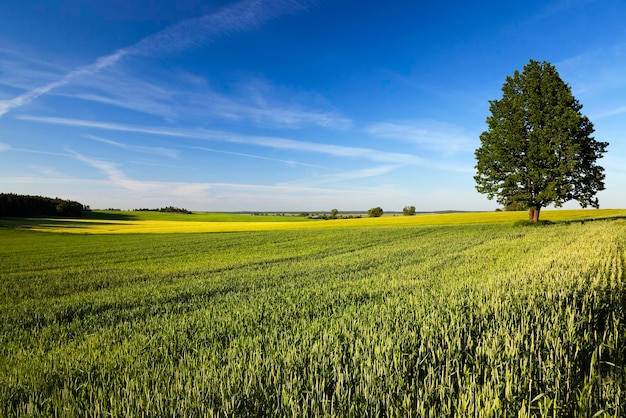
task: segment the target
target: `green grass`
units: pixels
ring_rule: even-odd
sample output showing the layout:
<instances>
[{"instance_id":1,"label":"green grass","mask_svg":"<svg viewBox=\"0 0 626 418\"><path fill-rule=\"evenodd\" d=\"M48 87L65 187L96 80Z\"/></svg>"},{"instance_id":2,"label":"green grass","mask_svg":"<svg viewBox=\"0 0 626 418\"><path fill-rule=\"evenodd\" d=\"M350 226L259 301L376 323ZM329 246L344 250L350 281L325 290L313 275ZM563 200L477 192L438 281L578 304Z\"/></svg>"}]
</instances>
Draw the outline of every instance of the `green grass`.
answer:
<instances>
[{"instance_id":1,"label":"green grass","mask_svg":"<svg viewBox=\"0 0 626 418\"><path fill-rule=\"evenodd\" d=\"M520 228L509 223L435 226L375 226L220 233L95 235L46 233L17 229L0 229L0 416L356 416L624 416L626 396L625 352L626 338L625 287L626 221L614 220Z\"/></svg>"}]
</instances>

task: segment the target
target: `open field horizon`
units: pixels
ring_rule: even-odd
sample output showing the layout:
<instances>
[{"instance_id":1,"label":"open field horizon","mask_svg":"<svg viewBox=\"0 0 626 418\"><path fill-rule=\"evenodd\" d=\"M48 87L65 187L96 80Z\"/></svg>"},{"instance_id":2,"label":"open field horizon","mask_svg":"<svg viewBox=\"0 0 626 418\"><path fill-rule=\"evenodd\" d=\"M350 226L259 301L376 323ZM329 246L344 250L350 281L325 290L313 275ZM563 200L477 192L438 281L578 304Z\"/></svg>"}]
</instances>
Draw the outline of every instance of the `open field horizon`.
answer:
<instances>
[{"instance_id":1,"label":"open field horizon","mask_svg":"<svg viewBox=\"0 0 626 418\"><path fill-rule=\"evenodd\" d=\"M137 211L95 211L87 218L0 218L0 227L9 228L22 228L37 231L64 233L116 234L139 233L191 233L260 231L305 229L348 228L372 226L417 226L507 223L523 221L528 218L527 212L464 212L442 213L421 213L411 216L396 215L343 219L318 220L295 216L258 215L230 213L196 212L189 214L178 214ZM620 217L626 217L626 209L560 209L558 210L543 210L540 215L543 221L558 222L578 221Z\"/></svg>"}]
</instances>

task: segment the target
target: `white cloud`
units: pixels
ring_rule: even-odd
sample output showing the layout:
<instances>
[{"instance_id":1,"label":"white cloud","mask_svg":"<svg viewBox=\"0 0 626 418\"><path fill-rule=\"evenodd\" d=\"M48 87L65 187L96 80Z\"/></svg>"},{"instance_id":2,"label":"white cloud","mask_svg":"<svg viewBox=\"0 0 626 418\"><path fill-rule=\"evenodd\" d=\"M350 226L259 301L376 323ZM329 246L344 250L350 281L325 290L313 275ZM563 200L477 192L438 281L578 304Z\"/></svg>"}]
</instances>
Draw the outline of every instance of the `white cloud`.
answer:
<instances>
[{"instance_id":1,"label":"white cloud","mask_svg":"<svg viewBox=\"0 0 626 418\"><path fill-rule=\"evenodd\" d=\"M623 71L626 66L626 44L622 43L611 45L587 51L578 55L556 63L555 66L564 80L571 84L574 95L593 95L603 92L625 87L626 85L626 73Z\"/></svg>"},{"instance_id":2,"label":"white cloud","mask_svg":"<svg viewBox=\"0 0 626 418\"><path fill-rule=\"evenodd\" d=\"M189 147L188 148L207 152L223 154L236 156L263 160L283 163L292 166L301 166L325 170L336 171L343 171L338 169L300 162L292 160L293 159L288 160L273 158L257 155L245 153L235 152L203 147L197 147Z\"/></svg>"},{"instance_id":3,"label":"white cloud","mask_svg":"<svg viewBox=\"0 0 626 418\"><path fill-rule=\"evenodd\" d=\"M305 210L322 209L326 206L348 205L348 202L361 202L358 207L362 207L383 197L387 199L393 195L390 187L317 188L315 184L288 184L264 185L231 183L147 181L132 179L124 173L119 164L89 157L74 151L67 150L72 157L100 172L106 178L92 180L60 178L56 179L29 177L4 179L0 178L0 182L9 181L26 185L38 186L63 184L83 187L87 190L96 187L103 192L96 196L85 191L87 199L77 192L71 193L94 207L142 207L186 202L185 205L193 204L192 210L244 210L248 208L256 210ZM343 179L357 178L381 174L388 171L394 167L378 167L346 174ZM132 197L118 193L120 189L133 192ZM312 195L318 196L314 203L309 199Z\"/></svg>"},{"instance_id":4,"label":"white cloud","mask_svg":"<svg viewBox=\"0 0 626 418\"><path fill-rule=\"evenodd\" d=\"M92 135L85 135L87 138L119 148L146 154L160 155L174 159L178 159L180 157L180 153L177 151L172 149L160 147L152 147L132 145L126 144L100 137Z\"/></svg>"},{"instance_id":5,"label":"white cloud","mask_svg":"<svg viewBox=\"0 0 626 418\"><path fill-rule=\"evenodd\" d=\"M206 103L210 111L227 119L238 120L248 120L256 124L275 127L298 128L309 125L338 129L346 129L351 127L352 121L335 111L325 111L311 108L311 104L321 104L321 107L328 107L327 103L315 93L305 92L294 92L283 87L273 85L265 80L255 78L246 80L235 85L234 89L228 96L211 92L200 95L201 101L194 103L202 108L202 103ZM306 107L301 103L307 103Z\"/></svg>"},{"instance_id":6,"label":"white cloud","mask_svg":"<svg viewBox=\"0 0 626 418\"><path fill-rule=\"evenodd\" d=\"M33 100L57 88L68 84L79 77L90 75L119 61L126 53L121 50L119 50L114 53L97 59L96 62L79 68L67 74L58 80L28 91L12 99L0 101L0 118L9 111L27 104Z\"/></svg>"},{"instance_id":7,"label":"white cloud","mask_svg":"<svg viewBox=\"0 0 626 418\"><path fill-rule=\"evenodd\" d=\"M94 128L106 130L141 133L165 136L197 139L222 142L238 143L278 149L324 154L336 157L361 158L373 161L404 165L433 165L422 158L411 154L387 152L368 148L352 147L320 143L306 142L283 138L233 134L228 132L199 129L183 129L156 127L150 127L73 119L50 117L24 116L19 115L17 119L53 124L87 128Z\"/></svg>"},{"instance_id":8,"label":"white cloud","mask_svg":"<svg viewBox=\"0 0 626 418\"><path fill-rule=\"evenodd\" d=\"M32 149L18 148L12 147L8 145L4 144L7 146L3 149L0 145L0 151L10 151L27 153L54 156L59 156L66 157L70 156L68 154L55 152L36 150Z\"/></svg>"},{"instance_id":9,"label":"white cloud","mask_svg":"<svg viewBox=\"0 0 626 418\"><path fill-rule=\"evenodd\" d=\"M330 174L318 175L312 178L281 183L281 185L305 185L310 187L355 180L380 176L388 173L398 168L400 166L389 165L381 166L362 169L358 170L348 171Z\"/></svg>"},{"instance_id":10,"label":"white cloud","mask_svg":"<svg viewBox=\"0 0 626 418\"><path fill-rule=\"evenodd\" d=\"M201 183L168 182L146 181L141 181L130 178L120 169L120 165L105 161L87 157L74 151L67 150L76 159L100 171L108 180L110 185L138 194L144 196L157 195L165 198L169 196L173 198L187 198L205 194L210 187L211 184Z\"/></svg>"},{"instance_id":11,"label":"white cloud","mask_svg":"<svg viewBox=\"0 0 626 418\"><path fill-rule=\"evenodd\" d=\"M31 164L29 167L32 172L37 172L47 177L63 177L63 174L56 169L56 168Z\"/></svg>"},{"instance_id":12,"label":"white cloud","mask_svg":"<svg viewBox=\"0 0 626 418\"><path fill-rule=\"evenodd\" d=\"M258 104L255 106L245 104L245 101L239 101L223 98L209 102L209 107L213 107L216 114L228 119L237 120L249 120L260 125L293 128L299 128L306 125L313 125L328 128L345 129L350 127L352 122L347 118L335 113L318 111L295 107L286 107L280 104L276 105Z\"/></svg>"},{"instance_id":13,"label":"white cloud","mask_svg":"<svg viewBox=\"0 0 626 418\"><path fill-rule=\"evenodd\" d=\"M11 150L12 149L10 145L4 143L0 143L0 152L5 151Z\"/></svg>"},{"instance_id":14,"label":"white cloud","mask_svg":"<svg viewBox=\"0 0 626 418\"><path fill-rule=\"evenodd\" d=\"M125 49L133 55L145 55L158 56L202 46L212 41L218 36L256 29L265 22L287 14L295 13L306 8L305 3L295 0L274 0L270 1L254 0L243 0L225 7L214 13L196 18L189 19L169 27L161 31L146 37L134 45Z\"/></svg>"},{"instance_id":15,"label":"white cloud","mask_svg":"<svg viewBox=\"0 0 626 418\"><path fill-rule=\"evenodd\" d=\"M591 116L592 120L600 119L614 116L626 113L626 106L621 106L616 108L608 110L603 111L599 113L596 113Z\"/></svg>"},{"instance_id":16,"label":"white cloud","mask_svg":"<svg viewBox=\"0 0 626 418\"><path fill-rule=\"evenodd\" d=\"M211 90L202 78L183 72L161 72L159 80L176 80L176 85L156 84L146 79L145 75L139 76L133 75L131 70L121 64L88 78L79 80L56 94L83 100L92 101L148 114L160 116L168 120L185 120L201 118L203 120L245 121L251 124L266 127L291 128L300 128L306 126L317 126L336 129L346 129L352 125L352 121L333 110L322 110L314 108L317 103L321 103L321 107L328 108L328 104L314 94L297 92L274 86L263 80L255 79L235 84L222 93Z\"/></svg>"},{"instance_id":17,"label":"white cloud","mask_svg":"<svg viewBox=\"0 0 626 418\"><path fill-rule=\"evenodd\" d=\"M6 86L12 89L23 90L29 90L42 83L50 83L57 80L65 74L67 70L56 65L50 60L45 60L34 58L32 52L23 52L28 49L22 45L16 46L12 49L0 46L0 73L2 76L0 79L0 85Z\"/></svg>"},{"instance_id":18,"label":"white cloud","mask_svg":"<svg viewBox=\"0 0 626 418\"><path fill-rule=\"evenodd\" d=\"M65 86L83 77L92 76L100 71L117 63L125 56L159 56L203 45L221 35L254 29L267 21L287 13L293 13L305 7L296 0L281 0L268 2L256 0L243 0L237 3L227 6L215 13L197 18L189 19L146 37L135 44L118 50L111 54L99 57L95 62L78 68L66 74L59 79L29 90L11 99L0 101L0 117L12 110L23 106L35 99L60 87Z\"/></svg>"},{"instance_id":19,"label":"white cloud","mask_svg":"<svg viewBox=\"0 0 626 418\"><path fill-rule=\"evenodd\" d=\"M381 122L370 125L366 128L367 133L375 138L390 139L416 145L431 150L446 153L453 153L463 151L467 151L471 149L472 141L462 128L449 124L437 122L425 122L401 121L399 122Z\"/></svg>"}]
</instances>

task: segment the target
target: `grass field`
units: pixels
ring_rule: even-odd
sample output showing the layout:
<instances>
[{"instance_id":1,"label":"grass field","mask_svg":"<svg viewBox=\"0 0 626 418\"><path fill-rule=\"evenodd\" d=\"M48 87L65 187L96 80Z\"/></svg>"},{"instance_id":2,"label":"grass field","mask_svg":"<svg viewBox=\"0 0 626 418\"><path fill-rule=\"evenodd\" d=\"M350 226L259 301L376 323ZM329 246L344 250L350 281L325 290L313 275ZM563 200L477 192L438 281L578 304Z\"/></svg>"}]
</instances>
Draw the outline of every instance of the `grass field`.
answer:
<instances>
[{"instance_id":1,"label":"grass field","mask_svg":"<svg viewBox=\"0 0 626 418\"><path fill-rule=\"evenodd\" d=\"M110 213L91 220L0 220L0 416L483 416L624 416L626 412L626 288L626 219L571 223L566 220L625 216L625 211L546 211L541 217L557 223L533 228L512 225L525 213L456 214L306 222L212 222L184 218L130 218L131 213Z\"/></svg>"}]
</instances>

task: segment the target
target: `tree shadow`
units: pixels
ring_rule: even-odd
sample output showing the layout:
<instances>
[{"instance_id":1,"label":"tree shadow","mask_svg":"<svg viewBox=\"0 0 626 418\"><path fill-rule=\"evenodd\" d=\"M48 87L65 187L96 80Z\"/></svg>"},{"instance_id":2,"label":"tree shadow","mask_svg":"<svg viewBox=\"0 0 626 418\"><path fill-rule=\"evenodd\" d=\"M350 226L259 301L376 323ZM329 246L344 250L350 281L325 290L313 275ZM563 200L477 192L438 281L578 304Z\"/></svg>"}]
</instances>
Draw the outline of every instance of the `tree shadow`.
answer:
<instances>
[{"instance_id":1,"label":"tree shadow","mask_svg":"<svg viewBox=\"0 0 626 418\"><path fill-rule=\"evenodd\" d=\"M89 211L84 213L83 217L77 218L29 218L7 217L0 217L0 229L30 229L34 228L38 229L57 228L61 227L70 229L88 226L101 225L114 225L116 221L129 221L138 218L134 215L125 213L105 212L93 212Z\"/></svg>"},{"instance_id":2,"label":"tree shadow","mask_svg":"<svg viewBox=\"0 0 626 418\"><path fill-rule=\"evenodd\" d=\"M114 212L87 211L83 213L83 217L78 219L103 220L133 220L138 219L136 215L128 213Z\"/></svg>"}]
</instances>

